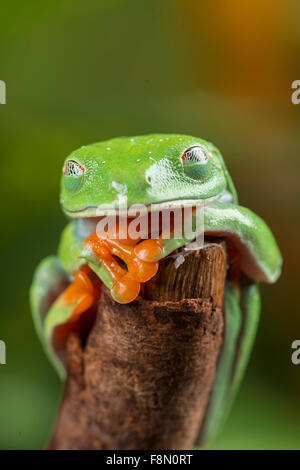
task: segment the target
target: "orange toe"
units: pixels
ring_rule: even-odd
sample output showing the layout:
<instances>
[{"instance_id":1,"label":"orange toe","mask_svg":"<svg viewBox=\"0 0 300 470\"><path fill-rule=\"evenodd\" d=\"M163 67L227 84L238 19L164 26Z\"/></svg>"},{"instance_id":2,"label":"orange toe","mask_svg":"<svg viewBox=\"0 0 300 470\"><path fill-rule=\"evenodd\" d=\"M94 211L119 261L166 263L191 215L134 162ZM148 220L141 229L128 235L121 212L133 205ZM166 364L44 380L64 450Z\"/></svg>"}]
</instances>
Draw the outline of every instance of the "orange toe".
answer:
<instances>
[{"instance_id":1,"label":"orange toe","mask_svg":"<svg viewBox=\"0 0 300 470\"><path fill-rule=\"evenodd\" d=\"M112 296L117 302L125 304L131 302L136 299L139 293L140 289L140 283L131 278L131 276L127 273L122 277L116 280L111 291Z\"/></svg>"},{"instance_id":2,"label":"orange toe","mask_svg":"<svg viewBox=\"0 0 300 470\"><path fill-rule=\"evenodd\" d=\"M127 303L133 301L139 294L141 282L146 282L157 274L159 263L154 259L162 253L162 248L159 240L146 240L137 245L138 239L134 245L132 242L129 244L114 238L109 238L98 233L94 233L84 240L84 244L89 247L109 272L114 282L112 290L112 295L119 303ZM127 269L124 269L120 260L124 262Z\"/></svg>"},{"instance_id":3,"label":"orange toe","mask_svg":"<svg viewBox=\"0 0 300 470\"><path fill-rule=\"evenodd\" d=\"M137 257L141 260L149 262L152 262L157 261L158 257L159 258L163 251L160 240L156 239L149 239L143 241L134 248L134 252Z\"/></svg>"}]
</instances>

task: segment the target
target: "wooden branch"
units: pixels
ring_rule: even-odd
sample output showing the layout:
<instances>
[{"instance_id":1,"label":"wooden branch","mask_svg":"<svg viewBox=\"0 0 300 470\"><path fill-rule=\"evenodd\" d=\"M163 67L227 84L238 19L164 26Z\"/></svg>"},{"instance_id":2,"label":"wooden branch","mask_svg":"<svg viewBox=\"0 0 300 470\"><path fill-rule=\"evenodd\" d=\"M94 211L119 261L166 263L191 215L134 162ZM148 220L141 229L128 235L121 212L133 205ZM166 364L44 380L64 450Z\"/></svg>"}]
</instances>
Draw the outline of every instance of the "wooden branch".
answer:
<instances>
[{"instance_id":1,"label":"wooden branch","mask_svg":"<svg viewBox=\"0 0 300 470\"><path fill-rule=\"evenodd\" d=\"M201 250L192 252L186 257L185 262L176 269L173 258L168 258L160 262L159 272L153 279L144 285L140 297L131 304L121 305L112 300L107 290L103 289L96 320L83 349L80 343L79 337L72 333L67 344L68 368L68 378L59 414L50 445L52 449L189 449L194 444L203 420L214 377L217 359L222 345L223 329L223 299L226 270L226 246L224 241L219 239L209 239L210 243Z\"/></svg>"}]
</instances>

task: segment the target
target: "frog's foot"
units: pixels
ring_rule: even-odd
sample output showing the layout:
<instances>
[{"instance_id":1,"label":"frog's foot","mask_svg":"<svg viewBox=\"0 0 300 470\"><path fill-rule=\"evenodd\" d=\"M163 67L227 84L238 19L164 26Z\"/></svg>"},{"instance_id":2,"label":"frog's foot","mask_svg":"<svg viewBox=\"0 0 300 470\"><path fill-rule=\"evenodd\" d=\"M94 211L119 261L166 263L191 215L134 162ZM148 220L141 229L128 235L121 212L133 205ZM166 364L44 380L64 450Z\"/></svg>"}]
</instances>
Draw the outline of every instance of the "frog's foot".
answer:
<instances>
[{"instance_id":1,"label":"frog's foot","mask_svg":"<svg viewBox=\"0 0 300 470\"><path fill-rule=\"evenodd\" d=\"M109 238L105 234L95 233L85 239L84 243L85 247L91 250L109 274L111 280L111 284L105 283L110 289L112 297L119 303L128 303L132 301L138 296L140 289L140 284L149 280L154 277L158 270L158 263L156 260L146 261L139 258L135 253L138 241L134 245L131 239L130 243ZM151 244L155 250L156 240L149 240L151 247Z\"/></svg>"},{"instance_id":2,"label":"frog's foot","mask_svg":"<svg viewBox=\"0 0 300 470\"><path fill-rule=\"evenodd\" d=\"M100 296L101 282L99 279L87 265L83 265L76 271L74 280L62 293L57 299L51 308L47 317L47 321L52 318L56 317L56 321L61 320L53 329L51 341L55 350L63 350L65 346L66 340L70 332L75 331L79 331L83 338L89 330L94 317L95 312L92 308Z\"/></svg>"}]
</instances>

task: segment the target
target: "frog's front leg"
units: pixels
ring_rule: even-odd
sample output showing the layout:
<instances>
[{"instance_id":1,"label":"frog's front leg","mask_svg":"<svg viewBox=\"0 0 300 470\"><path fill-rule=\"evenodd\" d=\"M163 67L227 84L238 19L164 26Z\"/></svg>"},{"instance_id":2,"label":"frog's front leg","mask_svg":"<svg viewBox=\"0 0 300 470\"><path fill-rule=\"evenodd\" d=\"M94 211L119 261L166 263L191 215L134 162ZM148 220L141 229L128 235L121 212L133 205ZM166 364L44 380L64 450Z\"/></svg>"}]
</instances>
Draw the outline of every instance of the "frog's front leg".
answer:
<instances>
[{"instance_id":1,"label":"frog's front leg","mask_svg":"<svg viewBox=\"0 0 300 470\"><path fill-rule=\"evenodd\" d=\"M252 211L244 207L234 204L217 203L204 206L204 221L203 226L198 227L198 233L204 232L205 235L214 235L223 236L229 239L235 246L240 255L240 269L251 279L255 281L262 281L271 283L277 280L281 272L282 258L277 244L271 231L264 221ZM157 261L163 258L176 249L181 247L191 240L185 237L176 239L172 238L168 239L164 239L162 234L161 238L155 241L156 245L153 247L152 243L155 240L147 240L139 244L135 249L136 256L142 260L147 261Z\"/></svg>"},{"instance_id":2,"label":"frog's front leg","mask_svg":"<svg viewBox=\"0 0 300 470\"><path fill-rule=\"evenodd\" d=\"M158 271L158 262L149 262L141 260L135 255L135 246L138 241L134 242L122 241L115 239L108 238L105 234L95 233L85 239L83 243L86 250L85 257L89 265L99 276L110 290L112 297L119 303L128 303L134 300L138 296L140 289L140 284L145 282L152 278ZM95 263L95 256L98 261ZM122 265L118 261L121 260Z\"/></svg>"}]
</instances>

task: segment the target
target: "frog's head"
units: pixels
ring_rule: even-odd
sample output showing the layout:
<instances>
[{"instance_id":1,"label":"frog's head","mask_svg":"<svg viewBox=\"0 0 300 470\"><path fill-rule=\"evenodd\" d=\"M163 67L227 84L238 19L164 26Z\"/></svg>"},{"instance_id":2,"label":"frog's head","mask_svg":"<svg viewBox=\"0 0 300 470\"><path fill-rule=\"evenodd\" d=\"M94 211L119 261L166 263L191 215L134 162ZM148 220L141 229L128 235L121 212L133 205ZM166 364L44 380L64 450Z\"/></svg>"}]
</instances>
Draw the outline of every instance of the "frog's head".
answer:
<instances>
[{"instance_id":1,"label":"frog's head","mask_svg":"<svg viewBox=\"0 0 300 470\"><path fill-rule=\"evenodd\" d=\"M82 147L72 153L65 161L63 169L61 189L61 203L66 214L71 217L96 217L103 213L107 214L107 209L115 209L120 207L125 199L127 206L138 204L148 205L158 203L169 206L184 205L185 202L194 204L218 200L236 201L236 195L235 190L220 153L214 145L202 139L186 135L168 134L153 134L144 136L115 138L110 140Z\"/></svg>"}]
</instances>

